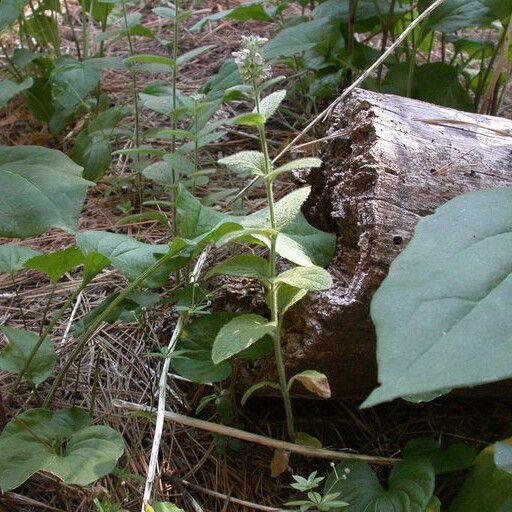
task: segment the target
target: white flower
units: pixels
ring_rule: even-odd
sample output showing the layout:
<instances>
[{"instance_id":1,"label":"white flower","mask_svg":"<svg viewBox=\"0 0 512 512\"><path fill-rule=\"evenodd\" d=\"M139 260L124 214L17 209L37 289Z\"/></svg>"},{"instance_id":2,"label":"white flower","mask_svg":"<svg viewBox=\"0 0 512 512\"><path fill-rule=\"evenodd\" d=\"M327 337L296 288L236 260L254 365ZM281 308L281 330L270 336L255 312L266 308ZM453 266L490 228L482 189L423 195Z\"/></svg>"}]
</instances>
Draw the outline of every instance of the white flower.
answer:
<instances>
[{"instance_id":1,"label":"white flower","mask_svg":"<svg viewBox=\"0 0 512 512\"><path fill-rule=\"evenodd\" d=\"M250 36L242 36L242 49L232 54L239 69L239 71L243 79L248 82L254 82L258 84L271 76L271 66L266 62L264 57L260 51L262 45L268 41L268 39L252 35Z\"/></svg>"}]
</instances>

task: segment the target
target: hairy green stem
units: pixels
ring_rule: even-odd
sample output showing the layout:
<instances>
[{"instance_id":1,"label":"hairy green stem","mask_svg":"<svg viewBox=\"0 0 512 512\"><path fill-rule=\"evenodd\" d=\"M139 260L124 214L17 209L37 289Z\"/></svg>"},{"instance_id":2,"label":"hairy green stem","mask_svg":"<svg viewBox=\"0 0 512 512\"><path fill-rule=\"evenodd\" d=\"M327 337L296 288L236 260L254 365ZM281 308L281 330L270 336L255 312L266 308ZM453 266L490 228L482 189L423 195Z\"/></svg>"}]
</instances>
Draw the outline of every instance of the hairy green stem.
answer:
<instances>
[{"instance_id":1,"label":"hairy green stem","mask_svg":"<svg viewBox=\"0 0 512 512\"><path fill-rule=\"evenodd\" d=\"M280 338L281 322L281 316L278 309L277 286L274 282L276 275L277 253L276 249L277 239L277 224L275 212L275 203L273 189L273 184L271 180L267 179L265 181L270 223L273 232L271 236L271 243L269 261L269 274L270 278L269 297L269 305L271 313L271 321L275 326L275 330L273 336L274 355L278 373L280 390L283 398L285 410L288 435L292 441L295 441L295 425L293 411L288 386ZM272 168L264 126L258 124L258 129L261 147L264 157L265 175L269 175ZM255 82L253 86L256 108L256 112L261 115L260 102L260 91Z\"/></svg>"},{"instance_id":2,"label":"hairy green stem","mask_svg":"<svg viewBox=\"0 0 512 512\"><path fill-rule=\"evenodd\" d=\"M53 383L42 407L48 407L51 403L55 394L69 369L81 352L83 348L90 339L97 329L114 309L123 300L133 291L143 284L146 280L165 263L175 256L174 252L169 251L141 274L120 293L97 317L91 324L87 330L78 338L74 349Z\"/></svg>"}]
</instances>

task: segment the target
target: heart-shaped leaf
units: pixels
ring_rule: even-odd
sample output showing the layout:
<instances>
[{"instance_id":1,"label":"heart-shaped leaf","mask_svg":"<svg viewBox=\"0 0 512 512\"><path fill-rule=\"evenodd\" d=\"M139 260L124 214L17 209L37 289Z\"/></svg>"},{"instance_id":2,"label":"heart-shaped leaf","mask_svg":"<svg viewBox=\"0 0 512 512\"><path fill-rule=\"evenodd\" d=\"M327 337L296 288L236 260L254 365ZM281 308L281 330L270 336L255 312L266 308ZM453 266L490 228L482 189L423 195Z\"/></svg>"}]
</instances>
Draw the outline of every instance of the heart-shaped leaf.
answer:
<instances>
[{"instance_id":1,"label":"heart-shaped leaf","mask_svg":"<svg viewBox=\"0 0 512 512\"><path fill-rule=\"evenodd\" d=\"M404 460L396 465L391 471L387 490L383 488L369 465L358 461L350 461L338 464L325 483L326 492L339 492L339 498L351 504L343 510L350 512L409 512L424 512L433 494L434 488L434 471L432 465L424 458L412 460Z\"/></svg>"},{"instance_id":2,"label":"heart-shaped leaf","mask_svg":"<svg viewBox=\"0 0 512 512\"><path fill-rule=\"evenodd\" d=\"M0 199L0 236L12 238L22 238L38 235L51 228L58 228L71 232L75 231L78 216L83 204L87 187L93 184L81 178L82 169L60 151L34 146L20 146L14 147L0 146L0 189L2 193Z\"/></svg>"},{"instance_id":3,"label":"heart-shaped leaf","mask_svg":"<svg viewBox=\"0 0 512 512\"><path fill-rule=\"evenodd\" d=\"M378 342L377 354L381 387L375 390L364 404L369 406L403 396L435 392L440 390L475 385L512 377L512 316L504 313L510 309L512 293L512 188L497 188L474 192L455 198L437 210L435 214L421 220L410 243L392 264L388 275L373 298L371 311L376 327Z\"/></svg>"},{"instance_id":4,"label":"heart-shaped leaf","mask_svg":"<svg viewBox=\"0 0 512 512\"><path fill-rule=\"evenodd\" d=\"M68 248L36 256L32 258L25 263L25 267L28 268L40 271L49 277L51 281L55 283L61 279L65 274L77 266L83 264L84 260L84 256L82 252L79 248L73 246Z\"/></svg>"},{"instance_id":5,"label":"heart-shaped leaf","mask_svg":"<svg viewBox=\"0 0 512 512\"><path fill-rule=\"evenodd\" d=\"M87 485L111 472L124 450L124 444L121 435L109 427L100 425L88 426L90 422L88 414L80 409L72 408L54 412L46 409L31 409L15 417L8 423L0 436L0 448L2 455L0 459L0 488L5 491L14 489L27 480L30 476L38 471L46 471L52 473L70 484Z\"/></svg>"},{"instance_id":6,"label":"heart-shaped leaf","mask_svg":"<svg viewBox=\"0 0 512 512\"><path fill-rule=\"evenodd\" d=\"M427 437L413 439L407 443L403 450L403 454L405 458L411 458L417 456L424 456L430 461L434 468L436 474L441 474L456 471L461 471L470 467L475 459L475 452L473 448L463 443L458 443L452 444L443 449L435 438Z\"/></svg>"},{"instance_id":7,"label":"heart-shaped leaf","mask_svg":"<svg viewBox=\"0 0 512 512\"><path fill-rule=\"evenodd\" d=\"M18 329L2 326L0 330L8 340L8 345L0 351L0 368L5 371L19 373L25 366L33 349L38 342L39 336L33 333ZM56 361L56 354L51 341L45 340L41 345L24 374L25 379L37 385L44 381L52 374Z\"/></svg>"}]
</instances>

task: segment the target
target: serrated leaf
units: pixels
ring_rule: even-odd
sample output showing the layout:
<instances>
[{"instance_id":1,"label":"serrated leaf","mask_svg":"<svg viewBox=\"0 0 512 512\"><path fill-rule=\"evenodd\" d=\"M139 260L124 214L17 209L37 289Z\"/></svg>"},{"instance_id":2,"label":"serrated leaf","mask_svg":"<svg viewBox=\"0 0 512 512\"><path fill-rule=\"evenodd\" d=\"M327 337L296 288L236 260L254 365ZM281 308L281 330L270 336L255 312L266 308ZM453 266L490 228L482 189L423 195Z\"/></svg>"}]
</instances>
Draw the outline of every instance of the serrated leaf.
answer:
<instances>
[{"instance_id":1,"label":"serrated leaf","mask_svg":"<svg viewBox=\"0 0 512 512\"><path fill-rule=\"evenodd\" d=\"M497 381L512 376L512 316L502 313L509 309L512 292L512 188L497 188L474 192L455 198L437 210L435 214L421 220L409 245L392 264L388 275L373 298L371 310L378 337L379 388L372 393L364 405L369 406L406 395L434 392L444 388L455 388Z\"/></svg>"},{"instance_id":2,"label":"serrated leaf","mask_svg":"<svg viewBox=\"0 0 512 512\"><path fill-rule=\"evenodd\" d=\"M512 509L512 475L496 466L494 459L495 455L494 450L494 446L489 446L482 451L477 457L472 468L471 472L460 489L450 507L448 512L506 512ZM512 441L509 439L502 442L510 446Z\"/></svg>"},{"instance_id":3,"label":"serrated leaf","mask_svg":"<svg viewBox=\"0 0 512 512\"><path fill-rule=\"evenodd\" d=\"M262 316L254 314L244 314L233 319L222 327L216 337L212 351L212 359L214 363L219 363L243 351L255 343L264 336L271 333L275 330L275 326Z\"/></svg>"},{"instance_id":4,"label":"serrated leaf","mask_svg":"<svg viewBox=\"0 0 512 512\"><path fill-rule=\"evenodd\" d=\"M10 243L0 245L0 272L10 273L14 273L24 268L26 261L36 256L41 254L41 252L30 248Z\"/></svg>"},{"instance_id":5,"label":"serrated leaf","mask_svg":"<svg viewBox=\"0 0 512 512\"><path fill-rule=\"evenodd\" d=\"M336 471L331 473L325 483L325 492L338 492L341 498L351 505L344 510L348 512L366 512L370 510L374 512L424 512L433 494L434 488L434 471L430 463L422 458L415 460L405 460L397 464L391 471L387 490L383 488L369 465L358 461L349 461L341 463L336 466Z\"/></svg>"},{"instance_id":6,"label":"serrated leaf","mask_svg":"<svg viewBox=\"0 0 512 512\"><path fill-rule=\"evenodd\" d=\"M290 390L294 381L298 381L310 392L324 399L327 399L331 397L331 392L328 380L326 375L313 370L307 370L293 376L289 381L288 386Z\"/></svg>"},{"instance_id":7,"label":"serrated leaf","mask_svg":"<svg viewBox=\"0 0 512 512\"><path fill-rule=\"evenodd\" d=\"M427 458L433 466L436 474L441 474L456 471L461 471L470 467L475 459L475 452L473 448L463 443L450 444L447 448L442 448L434 438L426 437L413 439L407 443L403 450L404 458L409 458L421 456Z\"/></svg>"},{"instance_id":8,"label":"serrated leaf","mask_svg":"<svg viewBox=\"0 0 512 512\"><path fill-rule=\"evenodd\" d=\"M220 274L225 275L245 277L255 278L264 282L268 280L269 276L269 262L260 256L254 255L237 255L227 259L216 265L206 274L206 278Z\"/></svg>"},{"instance_id":9,"label":"serrated leaf","mask_svg":"<svg viewBox=\"0 0 512 512\"><path fill-rule=\"evenodd\" d=\"M311 291L317 291L329 289L332 285L332 277L325 269L315 266L308 266L306 267L301 266L297 267L294 267L279 274L275 279L275 283L285 283L294 287Z\"/></svg>"},{"instance_id":10,"label":"serrated leaf","mask_svg":"<svg viewBox=\"0 0 512 512\"><path fill-rule=\"evenodd\" d=\"M0 199L0 236L11 238L24 238L41 234L51 228L58 228L71 232L75 231L78 217L84 201L87 187L93 184L81 178L82 169L60 151L34 146L20 146L14 147L0 146L0 189L2 193Z\"/></svg>"},{"instance_id":11,"label":"serrated leaf","mask_svg":"<svg viewBox=\"0 0 512 512\"><path fill-rule=\"evenodd\" d=\"M32 475L38 471L48 471L70 484L87 485L107 474L112 470L125 449L122 437L110 427L97 425L88 427L90 421L87 413L80 409L72 408L53 412L45 409L31 409L13 418L6 426L0 436L0 448L2 455L0 462L0 488L4 491L14 489L23 483Z\"/></svg>"},{"instance_id":12,"label":"serrated leaf","mask_svg":"<svg viewBox=\"0 0 512 512\"><path fill-rule=\"evenodd\" d=\"M266 121L271 118L277 110L284 99L286 95L286 90L280 90L272 93L261 100L259 106L259 111L264 117Z\"/></svg>"},{"instance_id":13,"label":"serrated leaf","mask_svg":"<svg viewBox=\"0 0 512 512\"><path fill-rule=\"evenodd\" d=\"M39 336L33 333L19 329L2 326L0 330L8 340L7 346L0 351L0 367L2 370L18 374L24 367L32 350L38 342ZM52 374L56 361L56 354L52 344L49 340L44 340L24 374L24 378L36 385L44 381Z\"/></svg>"},{"instance_id":14,"label":"serrated leaf","mask_svg":"<svg viewBox=\"0 0 512 512\"><path fill-rule=\"evenodd\" d=\"M30 259L25 262L25 268L28 268L39 271L47 275L52 282L57 282L68 272L84 262L84 255L78 247L73 246L62 250L55 251L51 253L41 254Z\"/></svg>"}]
</instances>

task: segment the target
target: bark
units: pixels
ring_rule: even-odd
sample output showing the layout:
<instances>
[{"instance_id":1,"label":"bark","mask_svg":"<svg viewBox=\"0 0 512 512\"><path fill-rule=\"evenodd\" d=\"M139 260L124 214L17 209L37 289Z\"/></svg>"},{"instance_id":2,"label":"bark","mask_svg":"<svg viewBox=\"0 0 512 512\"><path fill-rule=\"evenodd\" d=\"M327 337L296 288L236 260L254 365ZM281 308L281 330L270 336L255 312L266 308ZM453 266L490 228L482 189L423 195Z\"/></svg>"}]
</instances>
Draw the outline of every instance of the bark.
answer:
<instances>
[{"instance_id":1,"label":"bark","mask_svg":"<svg viewBox=\"0 0 512 512\"><path fill-rule=\"evenodd\" d=\"M410 99L360 90L356 92L332 114L329 138L322 150L323 167L298 177L312 186L312 193L305 207L306 217L318 228L337 232L337 248L329 269L336 282L330 291L314 294L291 310L286 319L284 339L286 346L287 371L289 376L303 369L316 369L327 374L335 397L364 397L376 384L375 333L369 314L370 299L385 276L391 262L407 244L419 219L453 197L472 190L512 184L512 120L461 112ZM270 362L260 369L251 371L250 379L271 379L274 371ZM501 394L509 386L487 387Z\"/></svg>"}]
</instances>

